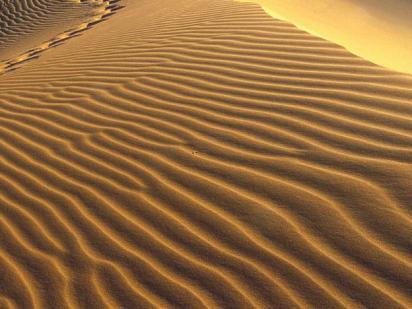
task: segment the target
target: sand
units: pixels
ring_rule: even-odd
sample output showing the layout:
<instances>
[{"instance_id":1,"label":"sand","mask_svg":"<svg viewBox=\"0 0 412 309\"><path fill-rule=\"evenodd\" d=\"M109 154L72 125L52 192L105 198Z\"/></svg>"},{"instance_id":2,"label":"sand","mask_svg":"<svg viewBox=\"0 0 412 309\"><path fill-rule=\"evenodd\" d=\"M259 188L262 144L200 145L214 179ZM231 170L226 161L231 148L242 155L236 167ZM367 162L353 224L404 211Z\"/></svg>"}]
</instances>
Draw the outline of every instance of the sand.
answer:
<instances>
[{"instance_id":1,"label":"sand","mask_svg":"<svg viewBox=\"0 0 412 309\"><path fill-rule=\"evenodd\" d=\"M219 0L129 0L94 2L26 0L9 2L8 21L0 23L2 68L0 86L0 308L377 308L412 308L412 189L412 76L386 69L351 53L339 45L298 29L292 23L270 17L258 4Z\"/></svg>"},{"instance_id":2,"label":"sand","mask_svg":"<svg viewBox=\"0 0 412 309\"><path fill-rule=\"evenodd\" d=\"M253 2L260 4L267 12L276 18L285 19L296 25L301 29L334 42L344 47L351 52L361 57L377 64L403 73L412 74L412 1L408 0L279 0L254 0ZM237 0L241 1L251 1L249 0Z\"/></svg>"}]
</instances>

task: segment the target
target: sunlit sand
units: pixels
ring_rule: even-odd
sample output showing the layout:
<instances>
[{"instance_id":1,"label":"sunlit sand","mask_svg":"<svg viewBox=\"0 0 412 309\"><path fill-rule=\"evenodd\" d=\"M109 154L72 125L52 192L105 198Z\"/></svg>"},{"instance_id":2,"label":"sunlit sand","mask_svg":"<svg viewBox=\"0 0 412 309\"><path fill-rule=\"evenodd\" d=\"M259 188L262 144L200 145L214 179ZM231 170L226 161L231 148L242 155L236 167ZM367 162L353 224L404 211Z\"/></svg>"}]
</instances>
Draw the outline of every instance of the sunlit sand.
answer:
<instances>
[{"instance_id":1,"label":"sunlit sand","mask_svg":"<svg viewBox=\"0 0 412 309\"><path fill-rule=\"evenodd\" d=\"M410 72L408 3L404 1L288 1L244 2L224 0L117 0L97 1L59 0L13 0L0 2L0 309L43 309L248 308L296 308L309 309L368 308L375 309L412 308L412 76Z\"/></svg>"},{"instance_id":2,"label":"sunlit sand","mask_svg":"<svg viewBox=\"0 0 412 309\"><path fill-rule=\"evenodd\" d=\"M297 0L257 0L253 2L261 4L268 13L275 17L287 20L295 24L300 28L343 46L348 50L363 58L385 67L401 72L412 74L412 2L407 0Z\"/></svg>"}]
</instances>

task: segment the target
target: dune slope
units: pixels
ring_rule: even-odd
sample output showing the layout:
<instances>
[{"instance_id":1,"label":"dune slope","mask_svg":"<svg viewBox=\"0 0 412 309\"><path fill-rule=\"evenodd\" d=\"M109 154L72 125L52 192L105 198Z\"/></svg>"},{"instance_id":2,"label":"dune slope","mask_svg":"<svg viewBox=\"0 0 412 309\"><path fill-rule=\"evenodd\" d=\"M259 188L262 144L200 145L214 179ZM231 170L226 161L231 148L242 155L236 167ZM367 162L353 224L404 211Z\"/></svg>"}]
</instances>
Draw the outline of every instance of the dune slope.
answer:
<instances>
[{"instance_id":1,"label":"dune slope","mask_svg":"<svg viewBox=\"0 0 412 309\"><path fill-rule=\"evenodd\" d=\"M361 57L382 66L401 72L412 74L412 18L412 2L408 0L290 0L254 0L253 2L260 4L267 12L276 18L288 20L302 29L316 35L343 46L348 50ZM237 0L241 2L250 0Z\"/></svg>"},{"instance_id":2,"label":"dune slope","mask_svg":"<svg viewBox=\"0 0 412 309\"><path fill-rule=\"evenodd\" d=\"M1 20L0 18L0 59L5 59L18 53L24 51L45 40L49 39L54 35L56 35L73 26L78 25L80 21L92 13L97 5L92 5L92 1L79 3L69 0L64 1L56 0L47 1L41 0L24 0L20 1L10 0L5 0L0 3Z\"/></svg>"},{"instance_id":3,"label":"dune slope","mask_svg":"<svg viewBox=\"0 0 412 309\"><path fill-rule=\"evenodd\" d=\"M347 52L344 48L299 30L290 23L271 18L259 5L225 0L127 1L109 1L103 6L119 5L124 6L108 19L41 53L38 58L18 64L0 76L0 306L6 308L401 308L411 308L412 190L412 78L377 66ZM50 39L57 34L51 26ZM86 21L78 18L78 27Z\"/></svg>"}]
</instances>

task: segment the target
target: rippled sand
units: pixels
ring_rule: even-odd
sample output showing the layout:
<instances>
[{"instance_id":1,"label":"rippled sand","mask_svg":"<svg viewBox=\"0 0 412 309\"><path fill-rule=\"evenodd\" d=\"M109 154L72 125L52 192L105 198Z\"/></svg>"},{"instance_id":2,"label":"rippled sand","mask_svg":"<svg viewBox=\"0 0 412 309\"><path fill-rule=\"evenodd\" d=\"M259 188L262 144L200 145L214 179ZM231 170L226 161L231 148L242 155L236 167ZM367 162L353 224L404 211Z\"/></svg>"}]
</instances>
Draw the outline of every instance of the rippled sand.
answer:
<instances>
[{"instance_id":1,"label":"rippled sand","mask_svg":"<svg viewBox=\"0 0 412 309\"><path fill-rule=\"evenodd\" d=\"M388 70L352 54L336 44L297 29L292 23L272 18L257 4L220 0L158 0L82 1L8 0L0 8L0 240L0 308L274 308L412 308L412 164L412 77Z\"/></svg>"}]
</instances>

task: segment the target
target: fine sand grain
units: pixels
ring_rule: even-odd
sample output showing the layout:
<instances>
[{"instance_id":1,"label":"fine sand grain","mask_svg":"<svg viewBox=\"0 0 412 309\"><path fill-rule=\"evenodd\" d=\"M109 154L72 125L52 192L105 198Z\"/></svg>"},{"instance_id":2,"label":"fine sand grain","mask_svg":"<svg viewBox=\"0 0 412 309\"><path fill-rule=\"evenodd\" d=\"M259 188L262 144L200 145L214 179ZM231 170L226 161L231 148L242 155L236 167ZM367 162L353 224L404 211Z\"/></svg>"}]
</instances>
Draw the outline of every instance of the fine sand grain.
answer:
<instances>
[{"instance_id":1,"label":"fine sand grain","mask_svg":"<svg viewBox=\"0 0 412 309\"><path fill-rule=\"evenodd\" d=\"M0 88L0 308L92 308L320 308L412 308L412 77L387 70L349 53L340 46L304 32L288 22L274 19L256 4L221 0L158 0L86 1L4 0L7 10L1 11L0 38L1 71Z\"/></svg>"}]
</instances>

